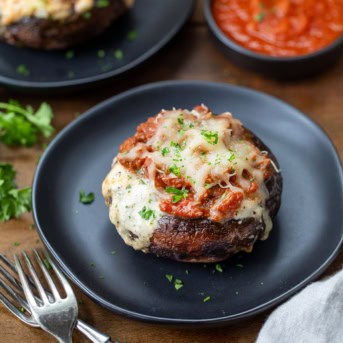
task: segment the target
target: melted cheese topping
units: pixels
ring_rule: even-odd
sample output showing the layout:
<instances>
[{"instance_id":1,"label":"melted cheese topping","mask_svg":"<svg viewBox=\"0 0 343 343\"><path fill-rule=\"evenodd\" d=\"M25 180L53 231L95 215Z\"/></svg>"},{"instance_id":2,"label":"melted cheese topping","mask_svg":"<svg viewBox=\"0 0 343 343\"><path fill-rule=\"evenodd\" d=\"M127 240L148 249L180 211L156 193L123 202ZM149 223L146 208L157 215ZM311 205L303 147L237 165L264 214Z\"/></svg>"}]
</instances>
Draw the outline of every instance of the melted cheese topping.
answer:
<instances>
[{"instance_id":1,"label":"melted cheese topping","mask_svg":"<svg viewBox=\"0 0 343 343\"><path fill-rule=\"evenodd\" d=\"M153 232L158 226L158 219L165 214L161 209L161 201L170 201L171 193L156 184L156 175L166 175L175 179L180 179L188 183L187 190L185 185L179 191L186 191L185 198L192 193L192 202L201 204L209 187L220 187L225 190L223 196L216 199L211 205L207 218L223 222L228 219L234 219L239 220L252 217L256 220L264 223L265 229L263 239L267 238L272 227L272 222L265 206L269 193L264 183L264 174L266 169L260 166L264 163L269 164L271 160L250 141L242 138L243 130L242 124L229 113L224 113L218 116L213 116L205 106L201 106L192 111L183 110L161 111L154 119L154 132L148 140L144 142L138 140L131 148L118 154L112 170L103 183L103 193L105 198L110 199L110 219L115 225L126 243L137 249L146 249ZM227 211L227 216L220 208L224 198L234 193L242 194L239 206L234 212ZM139 160L149 161L148 165L137 173L122 165L121 161L134 161ZM147 219L141 216L144 208L154 214ZM256 183L257 187L252 196L248 195L252 182Z\"/></svg>"}]
</instances>

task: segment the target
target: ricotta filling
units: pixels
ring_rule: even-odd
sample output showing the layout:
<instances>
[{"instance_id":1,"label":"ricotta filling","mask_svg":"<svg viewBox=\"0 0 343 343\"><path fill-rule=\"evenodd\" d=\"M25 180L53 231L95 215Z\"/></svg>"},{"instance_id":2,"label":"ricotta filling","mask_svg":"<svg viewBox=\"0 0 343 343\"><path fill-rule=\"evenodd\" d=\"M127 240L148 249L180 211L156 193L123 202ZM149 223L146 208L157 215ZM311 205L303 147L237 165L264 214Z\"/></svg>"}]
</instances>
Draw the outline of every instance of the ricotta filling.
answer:
<instances>
[{"instance_id":1,"label":"ricotta filling","mask_svg":"<svg viewBox=\"0 0 343 343\"><path fill-rule=\"evenodd\" d=\"M161 218L162 214L159 208L159 196L154 192L149 180L129 171L119 163L115 161L112 169L106 178L103 184L103 194L111 197L112 201L109 207L109 216L111 221L116 227L119 234L126 243L135 249L146 251L150 244L150 239L154 231L158 226L158 220Z\"/></svg>"}]
</instances>

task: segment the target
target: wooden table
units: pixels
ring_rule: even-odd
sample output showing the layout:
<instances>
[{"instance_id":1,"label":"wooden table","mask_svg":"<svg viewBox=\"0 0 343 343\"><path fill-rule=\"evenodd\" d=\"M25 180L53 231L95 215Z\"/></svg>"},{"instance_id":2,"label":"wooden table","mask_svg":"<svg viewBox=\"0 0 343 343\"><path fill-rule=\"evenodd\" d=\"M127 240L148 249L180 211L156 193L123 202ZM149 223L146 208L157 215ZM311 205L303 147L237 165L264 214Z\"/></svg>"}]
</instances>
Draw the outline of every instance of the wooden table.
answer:
<instances>
[{"instance_id":1,"label":"wooden table","mask_svg":"<svg viewBox=\"0 0 343 343\"><path fill-rule=\"evenodd\" d=\"M225 59L208 33L202 14L202 4L199 0L192 17L177 37L155 57L129 78L121 81L115 81L103 88L81 93L61 96L34 96L18 94L0 88L0 101L6 101L10 98L18 99L24 103L29 103L35 106L42 101L48 101L55 111L54 125L58 131L75 118L75 113L81 113L104 99L135 86L155 81L173 79L194 79L216 81L242 85L260 90L283 99L306 113L324 128L335 144L342 159L343 153L343 58L326 73L310 79L296 82L277 82L238 68ZM128 319L105 310L91 301L74 286L78 299L82 301L80 305L80 317L122 343L155 342L161 343L218 342L243 343L254 342L261 327L269 313L262 314L241 324L218 329L179 329L148 324ZM29 230L29 225L33 222L31 215L27 214L19 219L0 224L0 251L9 255L22 249L40 246L37 234L34 230ZM12 163L18 171L17 181L20 186L30 185L37 161L43 150L39 146L28 149L20 148L10 149L0 144L0 160ZM9 343L22 341L29 342L54 342L51 338L40 330L30 328L22 324L4 309L0 306L0 341ZM342 251L324 275L329 275L342 267L343 259ZM74 342L85 342L85 339L76 333ZM20 246L14 246L14 242L19 242Z\"/></svg>"}]
</instances>

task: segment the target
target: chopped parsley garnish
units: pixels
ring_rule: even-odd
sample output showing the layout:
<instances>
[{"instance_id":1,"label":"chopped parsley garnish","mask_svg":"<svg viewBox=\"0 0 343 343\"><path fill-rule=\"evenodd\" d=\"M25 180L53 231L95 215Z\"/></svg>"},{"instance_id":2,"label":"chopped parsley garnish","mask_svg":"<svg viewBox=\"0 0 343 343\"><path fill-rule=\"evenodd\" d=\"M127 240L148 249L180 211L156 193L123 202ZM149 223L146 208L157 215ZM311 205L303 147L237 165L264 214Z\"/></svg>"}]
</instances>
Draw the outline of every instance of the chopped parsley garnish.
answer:
<instances>
[{"instance_id":1,"label":"chopped parsley garnish","mask_svg":"<svg viewBox=\"0 0 343 343\"><path fill-rule=\"evenodd\" d=\"M16 71L19 74L25 76L29 76L31 72L30 71L24 64L21 64L17 66Z\"/></svg>"},{"instance_id":2,"label":"chopped parsley garnish","mask_svg":"<svg viewBox=\"0 0 343 343\"><path fill-rule=\"evenodd\" d=\"M218 143L218 132L214 131L205 130L201 130L201 134L206 140L209 144L214 145Z\"/></svg>"},{"instance_id":3,"label":"chopped parsley garnish","mask_svg":"<svg viewBox=\"0 0 343 343\"><path fill-rule=\"evenodd\" d=\"M178 290L183 287L183 283L182 280L178 279L175 279L174 284L175 289Z\"/></svg>"},{"instance_id":4,"label":"chopped parsley garnish","mask_svg":"<svg viewBox=\"0 0 343 343\"><path fill-rule=\"evenodd\" d=\"M165 189L167 193L172 194L172 203L176 203L183 199L187 198L188 194L188 190L187 189L181 190L174 187L168 187Z\"/></svg>"},{"instance_id":5,"label":"chopped parsley garnish","mask_svg":"<svg viewBox=\"0 0 343 343\"><path fill-rule=\"evenodd\" d=\"M170 151L168 147L164 147L161 151L162 155L165 156L168 154L169 154Z\"/></svg>"},{"instance_id":6,"label":"chopped parsley garnish","mask_svg":"<svg viewBox=\"0 0 343 343\"><path fill-rule=\"evenodd\" d=\"M235 154L233 153L231 153L230 157L227 159L231 162L233 162L236 158Z\"/></svg>"},{"instance_id":7,"label":"chopped parsley garnish","mask_svg":"<svg viewBox=\"0 0 343 343\"><path fill-rule=\"evenodd\" d=\"M25 212L31 211L31 196L32 192L31 187L21 188L23 189L17 189L15 181L14 182L16 173L12 165L4 163L0 163L0 221L4 222L12 218L16 218Z\"/></svg>"},{"instance_id":8,"label":"chopped parsley garnish","mask_svg":"<svg viewBox=\"0 0 343 343\"><path fill-rule=\"evenodd\" d=\"M20 244L19 242L14 242L14 246L18 247Z\"/></svg>"},{"instance_id":9,"label":"chopped parsley garnish","mask_svg":"<svg viewBox=\"0 0 343 343\"><path fill-rule=\"evenodd\" d=\"M150 220L150 218L156 218L155 212L154 211L150 209L145 206L144 206L141 211L138 212L141 217L146 220Z\"/></svg>"},{"instance_id":10,"label":"chopped parsley garnish","mask_svg":"<svg viewBox=\"0 0 343 343\"><path fill-rule=\"evenodd\" d=\"M65 58L67 59L71 59L75 57L75 52L73 50L69 50L65 52Z\"/></svg>"},{"instance_id":11,"label":"chopped parsley garnish","mask_svg":"<svg viewBox=\"0 0 343 343\"><path fill-rule=\"evenodd\" d=\"M175 175L179 177L181 176L181 172L179 167L177 167L174 163L173 165L169 167L169 171L173 173Z\"/></svg>"},{"instance_id":12,"label":"chopped parsley garnish","mask_svg":"<svg viewBox=\"0 0 343 343\"><path fill-rule=\"evenodd\" d=\"M194 126L193 122L192 124L191 122L189 125L189 128L193 128Z\"/></svg>"},{"instance_id":13,"label":"chopped parsley garnish","mask_svg":"<svg viewBox=\"0 0 343 343\"><path fill-rule=\"evenodd\" d=\"M99 58L103 58L107 55L106 54L105 50L102 49L97 51L97 55Z\"/></svg>"},{"instance_id":14,"label":"chopped parsley garnish","mask_svg":"<svg viewBox=\"0 0 343 343\"><path fill-rule=\"evenodd\" d=\"M171 141L170 146L176 148L177 150L181 150L181 145L180 144L173 141Z\"/></svg>"},{"instance_id":15,"label":"chopped parsley garnish","mask_svg":"<svg viewBox=\"0 0 343 343\"><path fill-rule=\"evenodd\" d=\"M215 266L215 270L222 273L223 271L223 269L221 265L220 264L216 264Z\"/></svg>"},{"instance_id":16,"label":"chopped parsley garnish","mask_svg":"<svg viewBox=\"0 0 343 343\"><path fill-rule=\"evenodd\" d=\"M210 296L206 296L203 300L203 302L207 302L211 300L211 297Z\"/></svg>"},{"instance_id":17,"label":"chopped parsley garnish","mask_svg":"<svg viewBox=\"0 0 343 343\"><path fill-rule=\"evenodd\" d=\"M52 267L48 259L44 259L44 263L47 269L50 270L52 269Z\"/></svg>"},{"instance_id":18,"label":"chopped parsley garnish","mask_svg":"<svg viewBox=\"0 0 343 343\"><path fill-rule=\"evenodd\" d=\"M171 282L172 282L173 278L173 275L169 274L167 274L165 275L168 281Z\"/></svg>"},{"instance_id":19,"label":"chopped parsley garnish","mask_svg":"<svg viewBox=\"0 0 343 343\"><path fill-rule=\"evenodd\" d=\"M264 12L259 12L261 13L257 13L254 17L254 21L258 22L262 22L265 18L266 17L266 13Z\"/></svg>"},{"instance_id":20,"label":"chopped parsley garnish","mask_svg":"<svg viewBox=\"0 0 343 343\"><path fill-rule=\"evenodd\" d=\"M83 17L84 19L88 19L87 20L91 18L92 17L92 13L88 11L83 13L82 12L81 17Z\"/></svg>"},{"instance_id":21,"label":"chopped parsley garnish","mask_svg":"<svg viewBox=\"0 0 343 343\"><path fill-rule=\"evenodd\" d=\"M100 8L104 8L109 6L110 5L110 1L108 0L98 0L96 3L96 7Z\"/></svg>"},{"instance_id":22,"label":"chopped parsley garnish","mask_svg":"<svg viewBox=\"0 0 343 343\"><path fill-rule=\"evenodd\" d=\"M182 117L178 117L178 119L177 120L180 125L184 125L184 119Z\"/></svg>"},{"instance_id":23,"label":"chopped parsley garnish","mask_svg":"<svg viewBox=\"0 0 343 343\"><path fill-rule=\"evenodd\" d=\"M0 140L7 145L14 145L31 146L36 143L39 133L41 133L45 138L50 137L54 130L55 129L51 126L51 122L53 115L51 108L47 103L42 103L36 112L30 105L25 107L15 100L11 100L7 103L0 102Z\"/></svg>"},{"instance_id":24,"label":"chopped parsley garnish","mask_svg":"<svg viewBox=\"0 0 343 343\"><path fill-rule=\"evenodd\" d=\"M134 41L137 37L137 31L133 30L132 30L130 31L129 31L127 35L127 39L130 41Z\"/></svg>"},{"instance_id":25,"label":"chopped parsley garnish","mask_svg":"<svg viewBox=\"0 0 343 343\"><path fill-rule=\"evenodd\" d=\"M117 60L123 60L124 56L123 51L121 49L117 49L114 51L114 55Z\"/></svg>"},{"instance_id":26,"label":"chopped parsley garnish","mask_svg":"<svg viewBox=\"0 0 343 343\"><path fill-rule=\"evenodd\" d=\"M94 201L95 197L93 192L86 194L84 190L80 190L79 195L79 202L83 204L90 204Z\"/></svg>"}]
</instances>

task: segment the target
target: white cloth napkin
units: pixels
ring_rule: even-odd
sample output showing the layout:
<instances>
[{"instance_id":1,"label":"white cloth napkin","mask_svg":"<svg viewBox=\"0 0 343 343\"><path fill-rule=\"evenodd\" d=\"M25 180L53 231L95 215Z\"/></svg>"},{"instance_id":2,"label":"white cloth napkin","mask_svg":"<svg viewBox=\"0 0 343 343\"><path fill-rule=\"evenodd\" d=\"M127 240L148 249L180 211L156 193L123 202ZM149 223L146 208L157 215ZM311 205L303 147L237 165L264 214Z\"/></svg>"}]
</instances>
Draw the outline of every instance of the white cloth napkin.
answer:
<instances>
[{"instance_id":1,"label":"white cloth napkin","mask_svg":"<svg viewBox=\"0 0 343 343\"><path fill-rule=\"evenodd\" d=\"M262 328L257 339L256 343L343 343L343 269L339 272L326 280L316 282L311 284L284 304L277 308L270 316Z\"/></svg>"}]
</instances>

